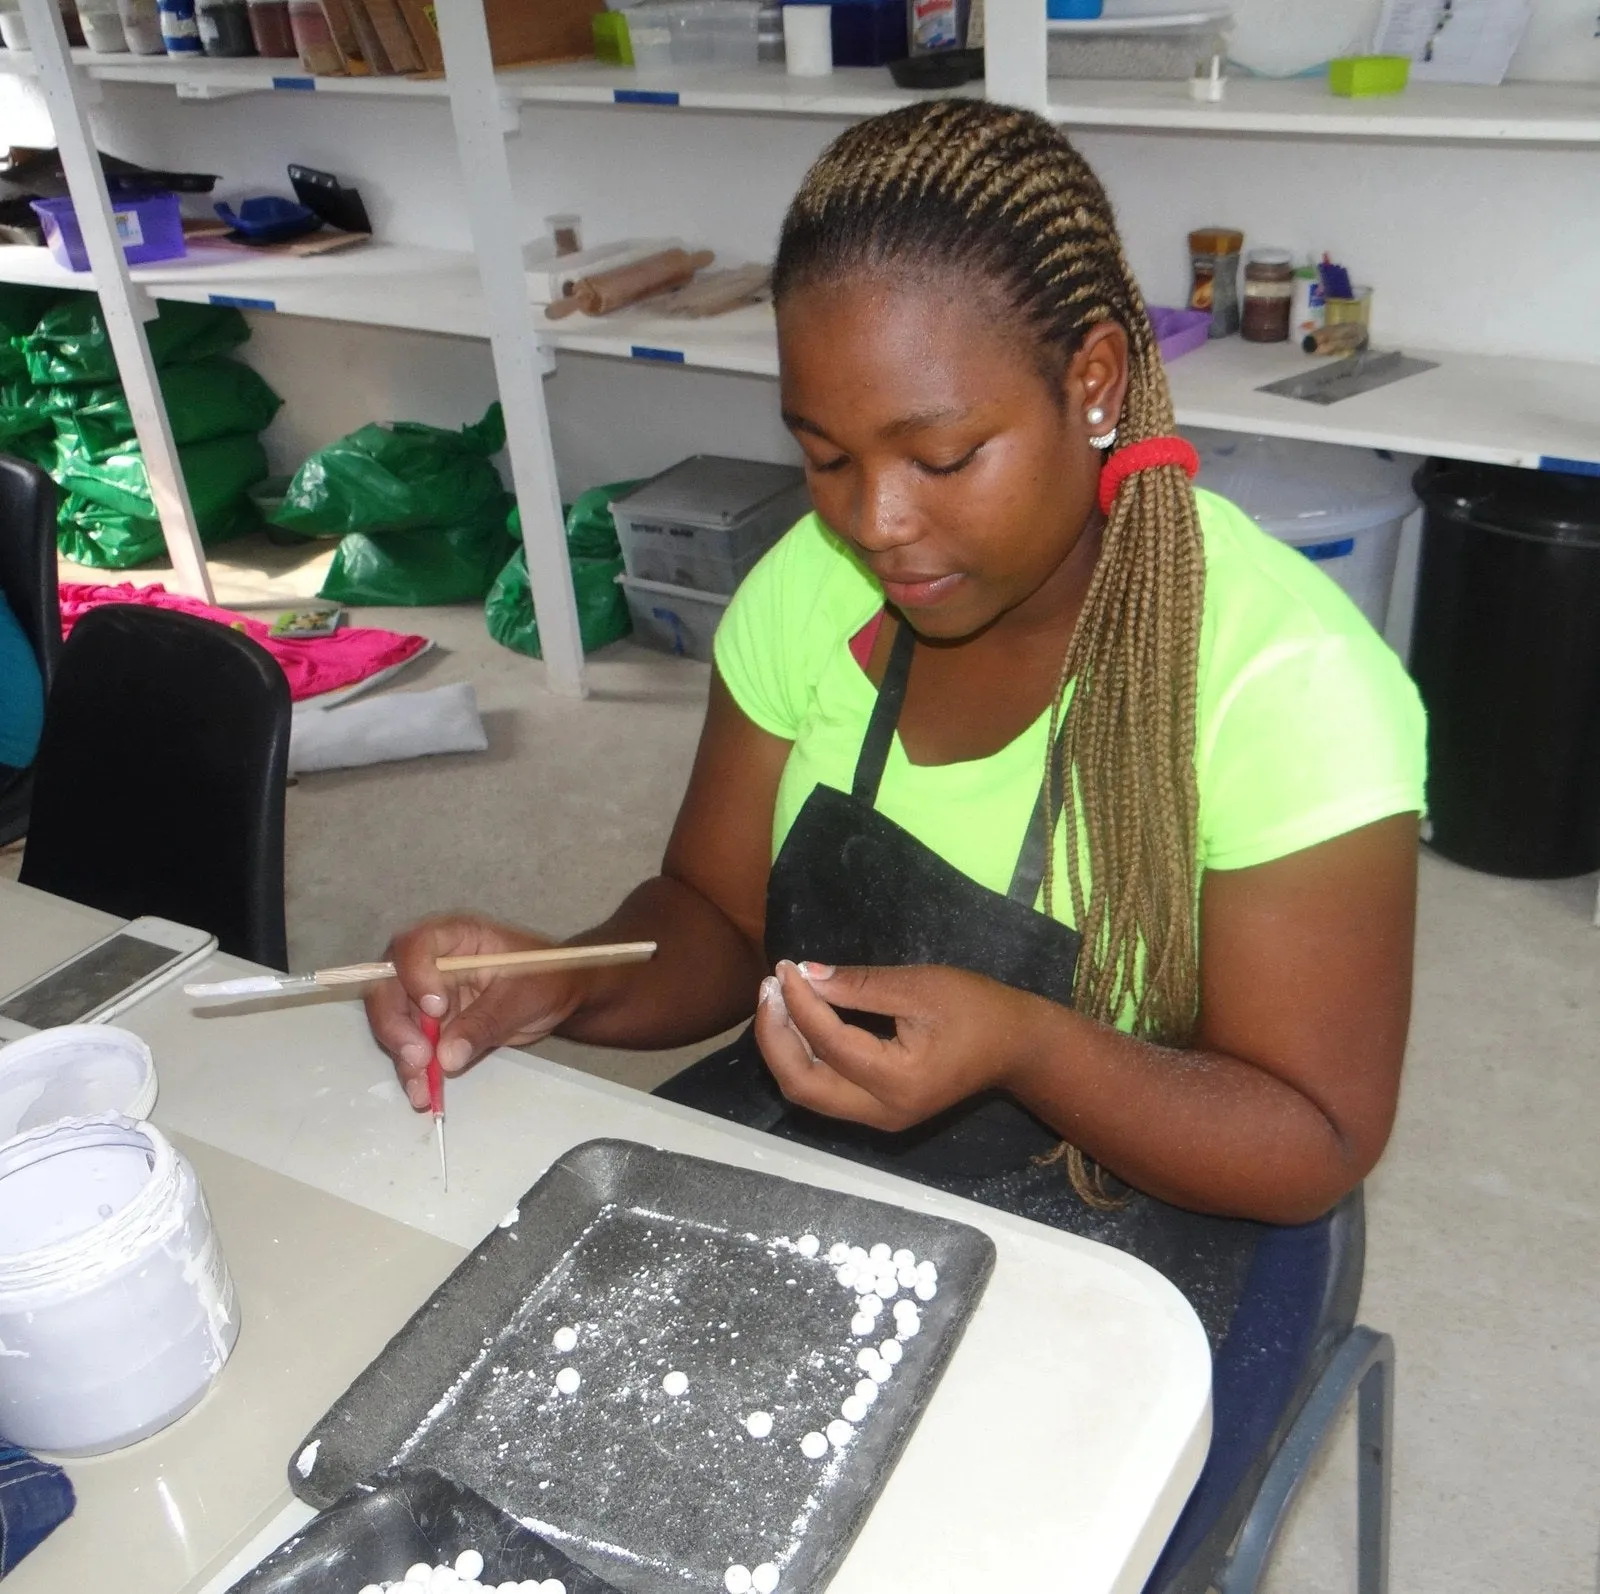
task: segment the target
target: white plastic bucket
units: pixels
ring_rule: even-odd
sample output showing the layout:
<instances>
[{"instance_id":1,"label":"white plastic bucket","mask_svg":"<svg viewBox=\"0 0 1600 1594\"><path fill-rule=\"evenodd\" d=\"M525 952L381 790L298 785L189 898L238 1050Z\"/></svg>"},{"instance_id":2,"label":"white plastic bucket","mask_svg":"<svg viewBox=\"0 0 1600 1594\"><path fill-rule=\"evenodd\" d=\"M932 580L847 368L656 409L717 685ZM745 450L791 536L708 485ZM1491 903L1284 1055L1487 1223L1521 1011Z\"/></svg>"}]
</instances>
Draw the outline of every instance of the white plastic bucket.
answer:
<instances>
[{"instance_id":1,"label":"white plastic bucket","mask_svg":"<svg viewBox=\"0 0 1600 1594\"><path fill-rule=\"evenodd\" d=\"M1304 553L1344 590L1376 630L1385 630L1403 522L1418 505L1410 483L1421 461L1417 457L1357 448L1194 428L1184 432L1200 454L1202 467L1196 483L1232 501L1270 534Z\"/></svg>"},{"instance_id":2,"label":"white plastic bucket","mask_svg":"<svg viewBox=\"0 0 1600 1594\"><path fill-rule=\"evenodd\" d=\"M132 1032L108 1025L83 1024L52 1027L0 1048L0 1140L69 1117L85 1117L114 1112L136 1120L146 1119L156 1104L158 1085L151 1048Z\"/></svg>"},{"instance_id":3,"label":"white plastic bucket","mask_svg":"<svg viewBox=\"0 0 1600 1594\"><path fill-rule=\"evenodd\" d=\"M120 1448L166 1427L198 1402L230 1356L238 1331L236 1295L193 1169L154 1126L114 1114L61 1120L18 1136L0 1147L0 1434L17 1445L67 1456L93 1455Z\"/></svg>"}]
</instances>

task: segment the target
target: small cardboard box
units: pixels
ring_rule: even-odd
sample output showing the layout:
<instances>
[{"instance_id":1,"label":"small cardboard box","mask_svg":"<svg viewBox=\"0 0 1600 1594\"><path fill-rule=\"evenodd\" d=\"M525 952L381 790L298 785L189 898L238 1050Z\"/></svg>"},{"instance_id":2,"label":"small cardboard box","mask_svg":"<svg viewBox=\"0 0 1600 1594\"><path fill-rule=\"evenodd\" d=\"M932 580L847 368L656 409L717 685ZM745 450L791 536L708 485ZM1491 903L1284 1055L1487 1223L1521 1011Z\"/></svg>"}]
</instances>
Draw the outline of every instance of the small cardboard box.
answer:
<instances>
[{"instance_id":1,"label":"small cardboard box","mask_svg":"<svg viewBox=\"0 0 1600 1594\"><path fill-rule=\"evenodd\" d=\"M592 57L594 53L592 18L606 10L605 0L484 0L494 65L498 68ZM437 0L399 0L407 23L428 70L436 73L444 70L436 19Z\"/></svg>"}]
</instances>

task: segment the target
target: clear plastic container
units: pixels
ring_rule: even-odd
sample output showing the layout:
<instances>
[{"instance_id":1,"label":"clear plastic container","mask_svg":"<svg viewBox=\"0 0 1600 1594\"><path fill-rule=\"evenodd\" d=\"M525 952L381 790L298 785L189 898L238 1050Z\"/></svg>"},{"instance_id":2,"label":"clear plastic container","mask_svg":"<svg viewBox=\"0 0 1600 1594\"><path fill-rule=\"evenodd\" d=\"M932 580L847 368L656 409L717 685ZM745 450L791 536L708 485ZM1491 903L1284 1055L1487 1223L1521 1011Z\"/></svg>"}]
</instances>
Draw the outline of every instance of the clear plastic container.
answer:
<instances>
[{"instance_id":1,"label":"clear plastic container","mask_svg":"<svg viewBox=\"0 0 1600 1594\"><path fill-rule=\"evenodd\" d=\"M711 661L714 635L730 601L728 597L681 588L662 583L636 580L625 574L618 577L631 616L635 638L645 645L668 653L705 662Z\"/></svg>"},{"instance_id":2,"label":"clear plastic container","mask_svg":"<svg viewBox=\"0 0 1600 1594\"><path fill-rule=\"evenodd\" d=\"M712 15L713 41L713 58L716 65L730 67L753 67L759 59L761 0L706 0Z\"/></svg>"},{"instance_id":3,"label":"clear plastic container","mask_svg":"<svg viewBox=\"0 0 1600 1594\"><path fill-rule=\"evenodd\" d=\"M691 457L640 486L611 505L626 569L631 578L729 596L759 557L811 508L802 470L791 466L702 455Z\"/></svg>"},{"instance_id":4,"label":"clear plastic container","mask_svg":"<svg viewBox=\"0 0 1600 1594\"><path fill-rule=\"evenodd\" d=\"M1411 480L1420 460L1408 455L1385 456L1372 450L1193 428L1184 431L1200 454L1202 465L1196 484L1232 501L1271 535L1299 550L1341 587L1377 630L1385 628L1403 521L1418 506Z\"/></svg>"},{"instance_id":5,"label":"clear plastic container","mask_svg":"<svg viewBox=\"0 0 1600 1594\"><path fill-rule=\"evenodd\" d=\"M1198 62L1228 54L1226 23L1211 21L1162 29L1144 28L1086 33L1051 31L1047 46L1047 75L1052 78L1114 80L1190 80Z\"/></svg>"},{"instance_id":6,"label":"clear plastic container","mask_svg":"<svg viewBox=\"0 0 1600 1594\"><path fill-rule=\"evenodd\" d=\"M631 7L624 12L627 21L630 45L636 70L645 73L658 72L670 68L673 63L673 35L669 7L658 4Z\"/></svg>"}]
</instances>

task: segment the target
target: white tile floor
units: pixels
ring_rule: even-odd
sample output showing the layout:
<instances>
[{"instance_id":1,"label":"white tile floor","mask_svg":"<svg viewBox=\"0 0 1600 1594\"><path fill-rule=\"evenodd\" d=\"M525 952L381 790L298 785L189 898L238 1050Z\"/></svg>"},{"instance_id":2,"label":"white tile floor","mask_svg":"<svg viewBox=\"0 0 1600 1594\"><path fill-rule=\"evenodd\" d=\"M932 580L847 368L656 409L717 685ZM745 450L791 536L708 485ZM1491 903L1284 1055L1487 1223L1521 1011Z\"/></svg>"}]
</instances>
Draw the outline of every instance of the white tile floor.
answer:
<instances>
[{"instance_id":1,"label":"white tile floor","mask_svg":"<svg viewBox=\"0 0 1600 1594\"><path fill-rule=\"evenodd\" d=\"M1395 1335L1400 1352L1392 1585L1397 1594L1466 1594L1482 1590L1596 1594L1600 1514L1600 931L1591 926L1595 879L1545 884L1496 880L1424 857L1414 1033L1398 1127L1388 1155L1369 1185L1370 1250L1363 1318ZM475 681L491 739L489 753L304 778L290 794L290 938L295 967L376 954L387 928L433 908L468 904L560 932L594 920L657 862L690 763L707 671L621 645L592 665L593 696L582 705L541 694L538 668L492 645L475 610L369 611L358 618L427 631L443 648L397 686ZM1306 1489L1271 1576L1272 1594L1340 1594L1354 1587L1352 1472L1349 1439ZM551 1044L551 1053L646 1088L701 1049L658 1058Z\"/></svg>"}]
</instances>

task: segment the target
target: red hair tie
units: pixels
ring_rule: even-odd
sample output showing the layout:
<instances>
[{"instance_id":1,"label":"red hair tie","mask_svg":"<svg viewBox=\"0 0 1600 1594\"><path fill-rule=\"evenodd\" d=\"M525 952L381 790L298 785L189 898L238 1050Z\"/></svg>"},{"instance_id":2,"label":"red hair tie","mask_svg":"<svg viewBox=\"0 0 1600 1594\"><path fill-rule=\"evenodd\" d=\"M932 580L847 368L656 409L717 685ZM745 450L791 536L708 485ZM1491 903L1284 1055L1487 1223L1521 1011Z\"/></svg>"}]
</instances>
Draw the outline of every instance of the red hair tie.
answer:
<instances>
[{"instance_id":1,"label":"red hair tie","mask_svg":"<svg viewBox=\"0 0 1600 1594\"><path fill-rule=\"evenodd\" d=\"M1105 459L1099 479L1098 502L1103 513L1110 514L1120 485L1128 476L1145 470L1168 465L1180 465L1191 479L1195 478L1200 468L1199 456L1191 444L1179 436L1157 436L1117 449Z\"/></svg>"}]
</instances>

